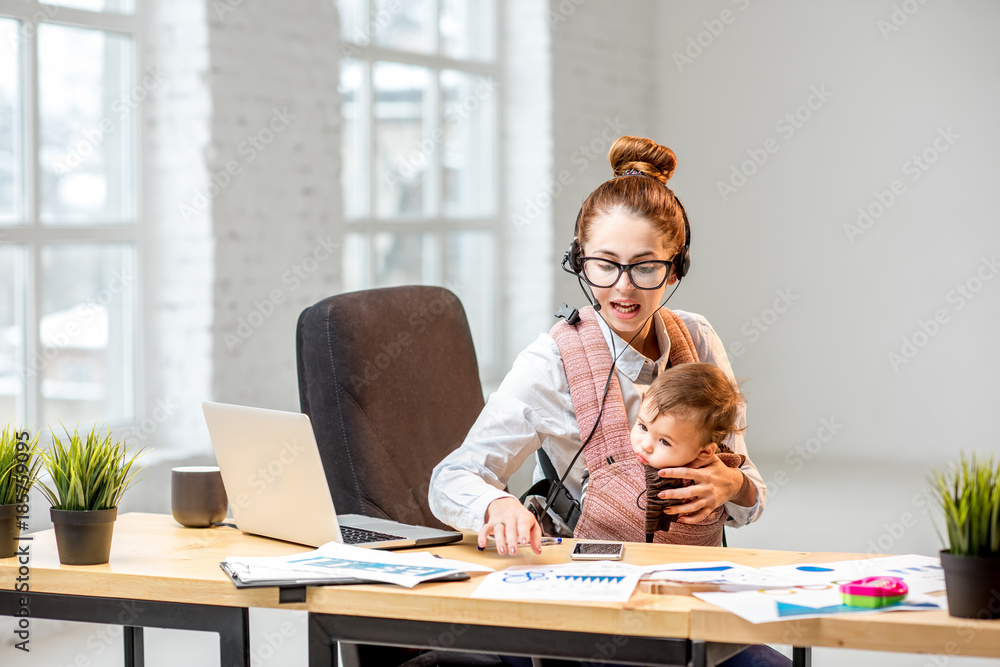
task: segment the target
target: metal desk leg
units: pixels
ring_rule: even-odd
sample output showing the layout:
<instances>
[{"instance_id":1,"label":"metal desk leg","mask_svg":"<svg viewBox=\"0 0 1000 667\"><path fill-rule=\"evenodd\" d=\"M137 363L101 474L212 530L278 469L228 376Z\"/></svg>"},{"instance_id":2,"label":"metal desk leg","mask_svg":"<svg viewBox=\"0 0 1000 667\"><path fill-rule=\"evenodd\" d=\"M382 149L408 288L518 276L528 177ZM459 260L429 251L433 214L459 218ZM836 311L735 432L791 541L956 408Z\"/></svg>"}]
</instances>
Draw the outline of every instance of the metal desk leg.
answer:
<instances>
[{"instance_id":1,"label":"metal desk leg","mask_svg":"<svg viewBox=\"0 0 1000 667\"><path fill-rule=\"evenodd\" d=\"M308 666L313 667L335 667L336 661L333 651L333 640L322 624L319 616L309 613L308 622Z\"/></svg>"},{"instance_id":2,"label":"metal desk leg","mask_svg":"<svg viewBox=\"0 0 1000 667\"><path fill-rule=\"evenodd\" d=\"M692 640L690 647L690 658L687 664L687 667L707 667L707 647L706 642L699 640Z\"/></svg>"},{"instance_id":3,"label":"metal desk leg","mask_svg":"<svg viewBox=\"0 0 1000 667\"><path fill-rule=\"evenodd\" d=\"M793 647L793 667L811 667L811 647Z\"/></svg>"},{"instance_id":4,"label":"metal desk leg","mask_svg":"<svg viewBox=\"0 0 1000 667\"><path fill-rule=\"evenodd\" d=\"M220 651L221 667L250 667L250 655L249 610L241 607L236 614L232 614L215 630L219 633L220 641Z\"/></svg>"},{"instance_id":5,"label":"metal desk leg","mask_svg":"<svg viewBox=\"0 0 1000 667\"><path fill-rule=\"evenodd\" d=\"M124 626L126 665L140 667L144 665L142 628L149 627L214 632L220 635L220 656L222 667L250 667L249 634L249 611L245 608L140 600L45 593L23 593L0 589L0 615L9 616L19 615L21 599L27 598L31 618L39 618Z\"/></svg>"},{"instance_id":6,"label":"metal desk leg","mask_svg":"<svg viewBox=\"0 0 1000 667\"><path fill-rule=\"evenodd\" d=\"M125 667L144 667L144 643L143 628L132 626L124 626L124 649Z\"/></svg>"}]
</instances>

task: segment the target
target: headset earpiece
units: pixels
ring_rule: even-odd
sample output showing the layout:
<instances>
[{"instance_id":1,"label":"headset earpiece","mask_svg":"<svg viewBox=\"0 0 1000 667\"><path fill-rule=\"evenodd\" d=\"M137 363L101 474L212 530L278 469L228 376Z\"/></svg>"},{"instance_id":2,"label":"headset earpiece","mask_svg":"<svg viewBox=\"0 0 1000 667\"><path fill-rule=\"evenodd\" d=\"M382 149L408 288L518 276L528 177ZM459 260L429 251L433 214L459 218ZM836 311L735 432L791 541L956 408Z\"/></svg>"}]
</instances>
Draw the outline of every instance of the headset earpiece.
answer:
<instances>
[{"instance_id":1,"label":"headset earpiece","mask_svg":"<svg viewBox=\"0 0 1000 667\"><path fill-rule=\"evenodd\" d=\"M675 195L675 199L682 213L685 235L685 241L683 246L677 253L672 260L676 277L681 280L687 275L690 269L691 259L690 255L691 233L690 226L686 212L680 201Z\"/></svg>"},{"instance_id":2,"label":"headset earpiece","mask_svg":"<svg viewBox=\"0 0 1000 667\"><path fill-rule=\"evenodd\" d=\"M561 263L563 270L572 274L579 275L582 271L582 250L577 238L575 236L568 249L564 253Z\"/></svg>"}]
</instances>

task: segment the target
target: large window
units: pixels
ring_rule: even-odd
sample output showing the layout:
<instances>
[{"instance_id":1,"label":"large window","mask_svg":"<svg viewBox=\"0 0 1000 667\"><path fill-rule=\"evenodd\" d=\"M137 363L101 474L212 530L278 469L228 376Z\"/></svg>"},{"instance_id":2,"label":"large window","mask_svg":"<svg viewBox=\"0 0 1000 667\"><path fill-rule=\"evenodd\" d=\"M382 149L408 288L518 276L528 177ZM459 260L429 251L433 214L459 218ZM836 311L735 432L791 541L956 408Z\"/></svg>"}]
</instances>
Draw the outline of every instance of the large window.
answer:
<instances>
[{"instance_id":1,"label":"large window","mask_svg":"<svg viewBox=\"0 0 1000 667\"><path fill-rule=\"evenodd\" d=\"M137 22L131 0L61 0L59 5L28 1L3 4L0 17L0 355L0 420L56 429L95 423L126 424L136 421L137 389L139 206L136 170L139 105L160 80L158 72L139 72L136 52Z\"/></svg>"},{"instance_id":2,"label":"large window","mask_svg":"<svg viewBox=\"0 0 1000 667\"><path fill-rule=\"evenodd\" d=\"M444 285L459 295L467 312L484 380L498 375L499 348L497 283L499 242L497 143L499 98L496 52L496 9L492 0L339 0L343 44L340 76L344 123L342 141L344 208L347 227L344 261L344 285L349 290L419 283Z\"/></svg>"}]
</instances>

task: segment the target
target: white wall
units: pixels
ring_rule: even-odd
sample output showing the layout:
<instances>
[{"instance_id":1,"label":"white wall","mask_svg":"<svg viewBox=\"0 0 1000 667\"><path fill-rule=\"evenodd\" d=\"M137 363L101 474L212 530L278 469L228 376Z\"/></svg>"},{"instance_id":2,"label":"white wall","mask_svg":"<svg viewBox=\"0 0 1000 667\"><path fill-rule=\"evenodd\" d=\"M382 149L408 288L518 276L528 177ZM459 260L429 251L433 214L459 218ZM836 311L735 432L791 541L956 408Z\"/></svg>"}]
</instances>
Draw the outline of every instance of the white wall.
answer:
<instances>
[{"instance_id":1,"label":"white wall","mask_svg":"<svg viewBox=\"0 0 1000 667\"><path fill-rule=\"evenodd\" d=\"M612 176L608 152L614 140L624 134L651 135L656 129L655 61L656 47L654 3L647 0L631 2L585 2L581 0L553 0L548 4L552 46L553 146L553 174L566 188L553 202L553 232L550 262L558 263L572 240L576 216L585 197L601 183ZM575 279L558 269L555 275L555 297L550 315L562 301L576 307L589 305ZM548 327L556 321L550 317Z\"/></svg>"},{"instance_id":2,"label":"white wall","mask_svg":"<svg viewBox=\"0 0 1000 667\"><path fill-rule=\"evenodd\" d=\"M753 3L690 1L657 4L658 65L654 80L658 96L656 138L675 150L679 162L673 185L687 208L693 225L693 272L676 297L676 305L706 314L728 347L738 375L746 376L750 407L748 440L755 455L783 460L809 444L817 460L852 460L870 466L904 456L920 464L941 463L963 450L998 451L990 420L998 395L993 375L1000 356L995 340L1000 280L994 280L1000 236L995 213L1000 85L994 29L1000 19L1000 5L984 0L942 3L894 2ZM879 218L857 229L858 207L879 209L879 196L888 204ZM748 176L723 193L720 189L744 163ZM925 151L934 162L921 171L911 160ZM960 285L982 290L966 299L955 290ZM781 119L797 112L804 119L797 128ZM834 430L821 430L824 418L837 422ZM917 345L904 350L904 337Z\"/></svg>"}]
</instances>

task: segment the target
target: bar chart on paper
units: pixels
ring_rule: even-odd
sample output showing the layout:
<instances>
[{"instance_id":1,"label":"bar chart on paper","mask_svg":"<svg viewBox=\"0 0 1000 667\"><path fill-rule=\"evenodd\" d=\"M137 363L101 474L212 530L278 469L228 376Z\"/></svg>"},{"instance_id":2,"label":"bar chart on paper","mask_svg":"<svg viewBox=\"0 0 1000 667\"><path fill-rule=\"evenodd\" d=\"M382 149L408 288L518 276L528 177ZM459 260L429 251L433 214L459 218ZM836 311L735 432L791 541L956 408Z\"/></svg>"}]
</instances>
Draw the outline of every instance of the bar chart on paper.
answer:
<instances>
[{"instance_id":1,"label":"bar chart on paper","mask_svg":"<svg viewBox=\"0 0 1000 667\"><path fill-rule=\"evenodd\" d=\"M590 563L571 563L543 566L519 566L492 573L485 577L472 596L479 598L520 600L527 599L539 599L565 601L626 601L630 597L645 569L623 563L613 562L594 562Z\"/></svg>"}]
</instances>

